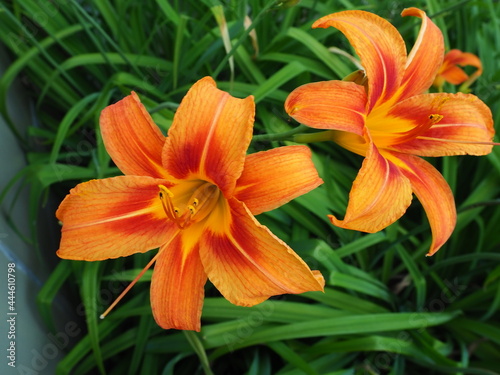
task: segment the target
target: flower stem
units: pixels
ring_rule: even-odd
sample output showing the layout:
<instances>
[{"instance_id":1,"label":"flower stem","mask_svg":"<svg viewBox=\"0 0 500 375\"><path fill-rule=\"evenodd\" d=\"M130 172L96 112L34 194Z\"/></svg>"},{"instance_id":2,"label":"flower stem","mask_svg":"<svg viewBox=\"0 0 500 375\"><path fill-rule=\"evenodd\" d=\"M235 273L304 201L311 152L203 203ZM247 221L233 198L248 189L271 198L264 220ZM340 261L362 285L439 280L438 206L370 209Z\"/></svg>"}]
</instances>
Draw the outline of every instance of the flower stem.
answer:
<instances>
[{"instance_id":1,"label":"flower stem","mask_svg":"<svg viewBox=\"0 0 500 375\"><path fill-rule=\"evenodd\" d=\"M300 143L310 143L327 141L331 141L332 139L332 131L328 130L327 131L313 132L315 133L299 134L295 135L293 138L294 141Z\"/></svg>"},{"instance_id":2,"label":"flower stem","mask_svg":"<svg viewBox=\"0 0 500 375\"><path fill-rule=\"evenodd\" d=\"M267 134L257 135L253 136L252 141L253 142L262 141L266 141L270 142L273 141L278 141L293 140L293 136L308 129L307 127L303 125L299 125L299 126L291 130L282 133L272 134Z\"/></svg>"}]
</instances>

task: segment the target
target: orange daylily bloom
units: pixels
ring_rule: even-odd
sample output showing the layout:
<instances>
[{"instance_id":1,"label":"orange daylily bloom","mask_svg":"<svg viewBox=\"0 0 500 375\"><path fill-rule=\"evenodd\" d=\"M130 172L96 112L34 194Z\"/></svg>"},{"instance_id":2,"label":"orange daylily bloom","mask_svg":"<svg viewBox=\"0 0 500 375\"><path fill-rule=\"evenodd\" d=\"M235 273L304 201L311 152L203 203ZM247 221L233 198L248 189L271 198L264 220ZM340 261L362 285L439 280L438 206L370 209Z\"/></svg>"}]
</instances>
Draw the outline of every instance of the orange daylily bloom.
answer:
<instances>
[{"instance_id":1,"label":"orange daylily bloom","mask_svg":"<svg viewBox=\"0 0 500 375\"><path fill-rule=\"evenodd\" d=\"M254 215L273 209L313 189L322 183L312 162L310 150L305 146L287 146L247 155L246 150L251 140L255 107L253 97L238 99L216 88L215 83L209 76L193 85L180 104L167 137L163 136L135 93L104 109L100 119L102 136L107 150L115 163L125 175L82 183L73 189L60 205L56 215L63 223L61 245L56 255L66 259L95 261L141 253L159 247L159 251L147 267L156 261L151 284L151 302L154 318L161 327L199 331L205 284L208 278L228 301L238 305L252 306L278 294L323 290L324 280L318 271L312 271L296 253L256 220Z\"/></svg>"},{"instance_id":2,"label":"orange daylily bloom","mask_svg":"<svg viewBox=\"0 0 500 375\"><path fill-rule=\"evenodd\" d=\"M451 49L444 57L443 63L439 69L434 81L433 86L441 89L445 81L455 85L465 83L468 88L482 73L482 64L479 58L475 55L471 53L463 52L457 49ZM478 69L469 76L457 65L464 66L472 66Z\"/></svg>"},{"instance_id":3,"label":"orange daylily bloom","mask_svg":"<svg viewBox=\"0 0 500 375\"><path fill-rule=\"evenodd\" d=\"M494 132L491 110L475 96L463 94L423 94L431 85L443 60L444 46L442 34L435 24L418 8L409 8L402 12L403 16L415 16L422 19L422 26L415 44L408 56L403 38L389 22L373 14L362 11L345 11L329 15L318 20L313 24L314 28L336 27L349 39L361 60L366 76L365 85L347 81L329 81L306 84L294 90L286 100L285 107L288 114L300 122L313 128L330 130L312 136L332 140L347 149L365 157L364 161L350 193L348 206L343 221L330 215L331 222L338 227L376 233L394 222L403 215L410 204L414 192L426 211L433 234L433 240L428 255L434 254L450 236L456 224L456 212L453 195L446 181L434 167L418 156L483 155L491 152Z\"/></svg>"}]
</instances>

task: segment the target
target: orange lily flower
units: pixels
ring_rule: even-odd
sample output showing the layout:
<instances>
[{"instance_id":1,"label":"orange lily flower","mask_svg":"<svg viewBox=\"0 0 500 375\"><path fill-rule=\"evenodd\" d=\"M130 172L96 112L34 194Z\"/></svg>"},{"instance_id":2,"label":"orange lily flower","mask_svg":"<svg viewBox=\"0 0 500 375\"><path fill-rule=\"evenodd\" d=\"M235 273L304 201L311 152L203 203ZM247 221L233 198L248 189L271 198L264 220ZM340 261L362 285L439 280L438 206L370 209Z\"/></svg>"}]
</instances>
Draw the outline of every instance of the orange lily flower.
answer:
<instances>
[{"instance_id":1,"label":"orange lily flower","mask_svg":"<svg viewBox=\"0 0 500 375\"><path fill-rule=\"evenodd\" d=\"M470 86L482 73L482 64L479 58L475 55L471 53L463 52L457 49L451 49L444 57L444 61L440 68L434 81L433 86L441 89L445 81L454 85L458 85L466 82L466 87ZM468 75L457 65L464 66L472 66L478 69L472 74Z\"/></svg>"},{"instance_id":2,"label":"orange lily flower","mask_svg":"<svg viewBox=\"0 0 500 375\"><path fill-rule=\"evenodd\" d=\"M158 251L143 272L156 261L151 284L151 305L155 320L161 327L199 331L205 284L208 278L228 301L238 305L252 306L278 294L323 290L324 280L319 271L312 271L296 253L256 220L254 215L273 209L313 189L322 183L312 162L310 150L305 146L286 146L246 156L246 150L251 140L255 107L253 97L238 99L216 88L215 83L209 76L195 83L181 102L167 137L163 136L135 93L104 109L100 119L102 136L107 150L115 163L125 175L82 183L75 187L61 204L56 214L63 223L61 245L56 255L66 259L95 261L141 253L159 247Z\"/></svg>"},{"instance_id":3,"label":"orange lily flower","mask_svg":"<svg viewBox=\"0 0 500 375\"><path fill-rule=\"evenodd\" d=\"M430 164L418 156L483 155L491 152L494 132L491 110L475 96L463 94L423 94L431 85L443 60L444 44L441 32L422 10L410 7L402 12L403 16L415 16L422 19L422 25L414 47L407 57L405 42L396 29L387 21L373 14L362 11L345 11L329 15L318 20L313 24L314 28L336 27L349 39L361 60L367 80L317 82L304 85L294 90L287 99L285 105L287 113L298 121L313 128L325 129L329 131L301 136L303 140L332 140L347 149L365 157L358 175L353 184L344 220L330 216L331 222L338 227L376 233L391 224L403 215L410 204L414 192L426 211L434 238L427 255L433 255L451 235L456 223L456 211L452 192L442 175Z\"/></svg>"}]
</instances>

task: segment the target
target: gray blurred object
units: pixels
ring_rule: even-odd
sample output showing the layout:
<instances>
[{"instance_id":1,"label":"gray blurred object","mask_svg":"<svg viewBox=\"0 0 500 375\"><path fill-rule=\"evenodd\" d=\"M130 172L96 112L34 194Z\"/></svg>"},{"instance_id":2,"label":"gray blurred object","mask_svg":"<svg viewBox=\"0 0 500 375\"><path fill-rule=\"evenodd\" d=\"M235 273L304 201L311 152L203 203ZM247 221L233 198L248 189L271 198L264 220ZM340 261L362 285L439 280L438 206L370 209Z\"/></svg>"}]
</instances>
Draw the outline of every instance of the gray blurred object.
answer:
<instances>
[{"instance_id":1,"label":"gray blurred object","mask_svg":"<svg viewBox=\"0 0 500 375\"><path fill-rule=\"evenodd\" d=\"M72 320L71 315L75 315L62 310L61 296L58 298L52 313L56 314L57 332L50 332L41 320L36 304L36 296L49 274L49 265L55 261L54 253L58 246L54 244L54 220L49 219L53 217L54 206L45 210L46 217L38 222L43 226L40 246L47 255L49 261L41 263L36 254L35 248L24 242L8 223L8 220L12 221L23 235L29 236L29 190L25 187L18 195L12 210L10 206L21 185L17 184L11 190L2 204L0 219L0 273L2 281L0 283L0 310L1 314L0 333L1 352L0 361L0 374L54 374L56 365L63 356L63 351L75 343L83 333L84 327ZM25 154L3 118L0 115L0 192L26 164ZM30 103L19 82L15 82L9 90L8 101L8 112L20 134L25 134L28 125L32 124L33 113ZM15 264L15 272L11 272L15 280L15 315L9 315L8 282L8 264ZM8 56L0 45L0 78L10 63ZM10 366L12 347L12 341L15 345L15 368ZM14 339L12 333L16 334Z\"/></svg>"}]
</instances>

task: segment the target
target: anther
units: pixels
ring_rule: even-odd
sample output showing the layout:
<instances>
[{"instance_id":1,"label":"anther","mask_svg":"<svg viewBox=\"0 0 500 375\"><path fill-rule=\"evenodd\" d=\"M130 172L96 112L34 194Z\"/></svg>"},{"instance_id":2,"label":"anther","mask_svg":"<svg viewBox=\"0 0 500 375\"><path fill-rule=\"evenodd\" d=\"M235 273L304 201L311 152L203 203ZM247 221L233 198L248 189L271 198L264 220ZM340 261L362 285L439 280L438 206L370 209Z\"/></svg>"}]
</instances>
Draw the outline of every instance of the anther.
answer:
<instances>
[{"instance_id":1,"label":"anther","mask_svg":"<svg viewBox=\"0 0 500 375\"><path fill-rule=\"evenodd\" d=\"M440 121L444 116L439 114L433 114L429 115L429 120L431 120L431 124L429 125L433 125Z\"/></svg>"}]
</instances>

